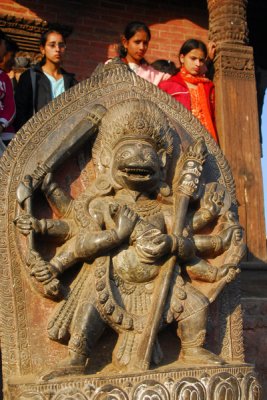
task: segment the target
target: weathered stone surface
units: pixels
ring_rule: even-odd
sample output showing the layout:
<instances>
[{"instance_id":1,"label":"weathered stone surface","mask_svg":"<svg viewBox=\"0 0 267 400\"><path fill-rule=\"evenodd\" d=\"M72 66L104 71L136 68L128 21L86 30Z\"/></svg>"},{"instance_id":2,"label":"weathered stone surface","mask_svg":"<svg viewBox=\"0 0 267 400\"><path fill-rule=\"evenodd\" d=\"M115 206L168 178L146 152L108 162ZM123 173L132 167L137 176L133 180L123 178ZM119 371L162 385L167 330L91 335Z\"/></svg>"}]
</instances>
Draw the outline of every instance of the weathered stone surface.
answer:
<instances>
[{"instance_id":1,"label":"weathered stone surface","mask_svg":"<svg viewBox=\"0 0 267 400\"><path fill-rule=\"evenodd\" d=\"M260 388L251 367L244 364L241 309L238 284L234 279L244 248L237 212L234 184L228 163L211 137L191 114L166 94L128 70L127 66L114 63L98 70L91 78L64 94L37 114L25 125L1 160L1 267L0 292L4 388L7 399L57 399L154 398L163 399L196 396L200 399L220 399L227 392L227 399L259 398ZM115 331L96 341L105 323ZM97 103L105 113L99 118ZM166 332L159 332L167 322L169 326ZM211 302L210 315L208 322L206 312ZM161 360L160 344L166 357ZM207 331L207 351L203 348ZM158 363L163 369L153 371ZM99 133L94 127L100 121ZM55 180L48 174L52 170Z\"/></svg>"}]
</instances>

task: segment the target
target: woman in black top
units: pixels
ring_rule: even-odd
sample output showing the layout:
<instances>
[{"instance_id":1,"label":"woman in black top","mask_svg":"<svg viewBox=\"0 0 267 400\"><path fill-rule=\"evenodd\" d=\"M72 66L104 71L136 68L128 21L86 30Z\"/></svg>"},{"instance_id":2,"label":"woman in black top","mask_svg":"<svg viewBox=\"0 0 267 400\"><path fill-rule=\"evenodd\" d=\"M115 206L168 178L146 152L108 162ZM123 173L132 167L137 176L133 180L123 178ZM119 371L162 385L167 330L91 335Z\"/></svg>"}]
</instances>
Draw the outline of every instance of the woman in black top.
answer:
<instances>
[{"instance_id":1,"label":"woman in black top","mask_svg":"<svg viewBox=\"0 0 267 400\"><path fill-rule=\"evenodd\" d=\"M40 43L40 50L43 56L41 63L32 68L29 69L22 74L19 80L15 95L16 107L16 117L14 123L16 130L20 129L34 113L38 111L55 97L68 89L77 83L73 74L65 72L61 67L66 48L66 43L64 37L60 32L53 30L49 30L42 35Z\"/></svg>"}]
</instances>

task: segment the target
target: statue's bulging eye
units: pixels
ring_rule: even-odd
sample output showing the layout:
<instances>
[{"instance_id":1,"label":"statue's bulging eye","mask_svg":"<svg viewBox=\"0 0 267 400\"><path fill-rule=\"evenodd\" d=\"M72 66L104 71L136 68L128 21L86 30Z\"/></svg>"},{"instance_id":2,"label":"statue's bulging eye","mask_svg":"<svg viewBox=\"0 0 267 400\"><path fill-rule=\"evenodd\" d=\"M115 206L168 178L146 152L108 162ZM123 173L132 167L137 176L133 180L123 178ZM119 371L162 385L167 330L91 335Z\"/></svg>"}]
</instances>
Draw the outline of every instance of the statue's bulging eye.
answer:
<instances>
[{"instance_id":1,"label":"statue's bulging eye","mask_svg":"<svg viewBox=\"0 0 267 400\"><path fill-rule=\"evenodd\" d=\"M150 151L149 150L145 150L143 153L145 157L149 159L153 159L154 158L154 154Z\"/></svg>"},{"instance_id":2,"label":"statue's bulging eye","mask_svg":"<svg viewBox=\"0 0 267 400\"><path fill-rule=\"evenodd\" d=\"M122 153L118 155L118 158L123 159L123 160L129 158L131 156L131 152L129 151L123 151Z\"/></svg>"},{"instance_id":3,"label":"statue's bulging eye","mask_svg":"<svg viewBox=\"0 0 267 400\"><path fill-rule=\"evenodd\" d=\"M152 160L158 160L158 156L157 153L156 153L150 148L146 148L148 149L143 149L143 153L146 158Z\"/></svg>"}]
</instances>

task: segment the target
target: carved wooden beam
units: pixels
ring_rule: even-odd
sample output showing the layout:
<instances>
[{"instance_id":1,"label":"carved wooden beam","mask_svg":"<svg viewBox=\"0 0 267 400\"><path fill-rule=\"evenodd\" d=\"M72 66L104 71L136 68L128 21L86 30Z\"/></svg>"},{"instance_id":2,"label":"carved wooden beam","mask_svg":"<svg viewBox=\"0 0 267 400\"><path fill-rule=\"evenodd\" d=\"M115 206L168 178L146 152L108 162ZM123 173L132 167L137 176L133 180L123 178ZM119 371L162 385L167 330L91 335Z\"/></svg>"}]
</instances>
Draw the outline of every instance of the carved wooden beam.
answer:
<instances>
[{"instance_id":1,"label":"carved wooden beam","mask_svg":"<svg viewBox=\"0 0 267 400\"><path fill-rule=\"evenodd\" d=\"M41 20L18 18L14 16L8 15L0 15L0 29L4 32L19 45L21 51L25 51L37 53L39 52L39 48L40 38L42 33L49 29L55 29L60 31L65 37L69 36L72 31L72 27L55 23L51 23L46 21Z\"/></svg>"}]
</instances>

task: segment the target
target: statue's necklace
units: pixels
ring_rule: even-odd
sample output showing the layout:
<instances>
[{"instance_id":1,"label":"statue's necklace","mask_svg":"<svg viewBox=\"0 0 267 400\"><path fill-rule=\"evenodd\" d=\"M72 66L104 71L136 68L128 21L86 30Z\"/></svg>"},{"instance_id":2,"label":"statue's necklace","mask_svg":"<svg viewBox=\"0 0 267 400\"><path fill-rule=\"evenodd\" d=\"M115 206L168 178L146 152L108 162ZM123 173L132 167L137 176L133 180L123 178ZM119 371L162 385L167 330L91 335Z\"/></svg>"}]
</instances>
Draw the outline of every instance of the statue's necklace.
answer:
<instances>
[{"instance_id":1,"label":"statue's necklace","mask_svg":"<svg viewBox=\"0 0 267 400\"><path fill-rule=\"evenodd\" d=\"M131 209L136 212L139 216L143 217L147 217L161 212L161 207L159 203L155 200L139 200L138 202L132 205L131 204Z\"/></svg>"}]
</instances>

